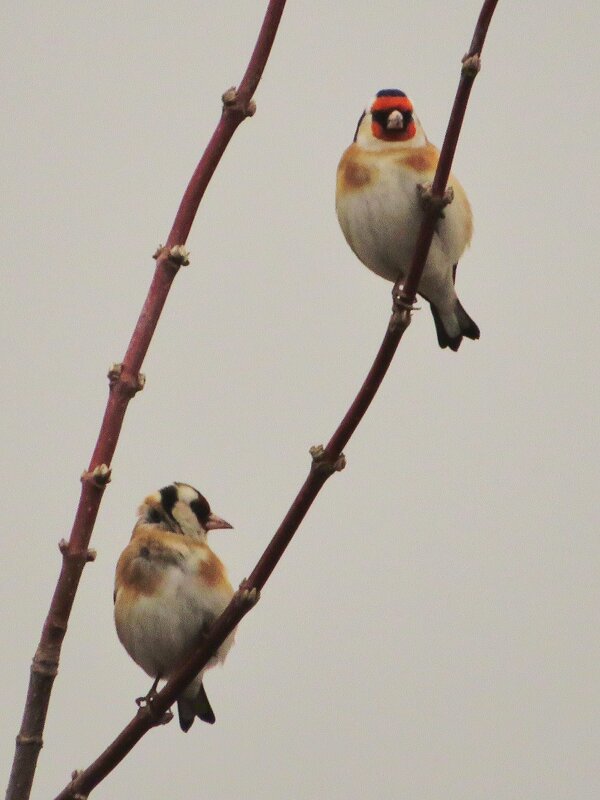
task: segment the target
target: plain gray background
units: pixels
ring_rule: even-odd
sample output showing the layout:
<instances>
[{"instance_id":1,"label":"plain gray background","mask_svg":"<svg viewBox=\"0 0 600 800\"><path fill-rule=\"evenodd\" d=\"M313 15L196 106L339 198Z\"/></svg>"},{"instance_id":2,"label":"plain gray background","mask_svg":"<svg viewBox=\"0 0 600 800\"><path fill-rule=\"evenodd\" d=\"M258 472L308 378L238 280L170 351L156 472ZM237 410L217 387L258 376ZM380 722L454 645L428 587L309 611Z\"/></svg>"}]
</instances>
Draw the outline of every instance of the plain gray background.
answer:
<instances>
[{"instance_id":1,"label":"plain gray background","mask_svg":"<svg viewBox=\"0 0 600 800\"><path fill-rule=\"evenodd\" d=\"M458 354L439 350L429 310L417 314L369 414L346 450L348 468L329 481L252 614L243 622L228 662L205 681L218 718L213 729L197 723L186 737L175 724L151 732L93 796L97 798L236 798L480 800L596 798L600 789L599 544L597 530L598 404L598 19L596 3L501 2L488 38L454 165L475 209L475 236L457 274L460 298L483 332L480 342L465 341ZM33 798L51 798L121 730L150 682L119 645L112 622L112 573L144 495L175 479L194 483L236 528L210 538L236 583L250 572L307 473L309 445L327 440L363 379L388 323L391 287L359 265L340 234L334 212L335 169L365 104L379 88L400 87L411 96L430 140L440 144L481 1L334 3L290 0L257 99L258 113L238 130L207 192L189 241L193 264L178 275L144 368L148 386L131 404L93 539L99 558L84 570L53 693ZM33 655L60 565L56 542L67 535L106 400L106 369L122 357L152 275L152 251L165 238L187 181L219 117L221 93L242 77L264 10L264 1L12 3L0 31L3 93L2 196L2 539L4 552L0 779L7 779Z\"/></svg>"}]
</instances>

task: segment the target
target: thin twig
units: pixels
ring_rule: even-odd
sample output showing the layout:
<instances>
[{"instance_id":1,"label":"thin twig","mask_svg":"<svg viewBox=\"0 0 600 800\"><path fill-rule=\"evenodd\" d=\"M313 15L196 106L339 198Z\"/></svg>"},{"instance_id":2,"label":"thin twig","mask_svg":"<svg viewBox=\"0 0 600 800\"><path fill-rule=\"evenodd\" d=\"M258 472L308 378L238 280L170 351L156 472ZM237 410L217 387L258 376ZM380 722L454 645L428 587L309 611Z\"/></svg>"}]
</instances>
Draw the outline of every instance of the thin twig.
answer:
<instances>
[{"instance_id":1,"label":"thin twig","mask_svg":"<svg viewBox=\"0 0 600 800\"><path fill-rule=\"evenodd\" d=\"M462 60L461 76L446 132L431 190L432 202L426 206L425 214L417 240L410 270L402 288L398 279L392 291L394 303L404 307L413 305L431 243L441 206L434 201L443 199L471 89L480 67L480 58L488 28L497 4L498 0L486 0L480 13L469 50Z\"/></svg>"},{"instance_id":2,"label":"thin twig","mask_svg":"<svg viewBox=\"0 0 600 800\"><path fill-rule=\"evenodd\" d=\"M284 8L286 0L270 0L250 61L238 89L229 89L223 96L223 111L212 137L187 187L165 246L156 252L156 267L146 299L134 330L122 364L114 366L109 373L110 391L99 434L89 467L82 477L81 494L69 540L61 549L63 556L62 566L32 665L29 686L5 800L28 800L43 739L44 726L54 679L57 673L61 649L72 607L83 569L89 558L88 547L104 490L110 479L110 465L114 454L129 401L144 385L140 370L172 283L181 265L186 263L185 244L201 199L222 155L239 124L254 113L255 107L252 99L268 59Z\"/></svg>"},{"instance_id":3,"label":"thin twig","mask_svg":"<svg viewBox=\"0 0 600 800\"><path fill-rule=\"evenodd\" d=\"M249 578L245 580L229 605L210 630L199 642L196 651L182 664L152 701L152 707L142 708L118 736L90 766L76 776L54 800L72 800L79 796L87 796L126 756L147 731L154 726L193 678L207 663L211 656L255 603L262 589L328 477L346 465L342 451L365 414L387 371L403 334L410 322L410 307L414 301L414 295L407 294L406 285L418 286L438 215L425 213L419 234L418 242L428 242L426 248L417 246L401 300L394 286L394 309L382 343L367 377L344 418L326 446L311 448L312 464L309 474L287 513ZM492 16L498 0L485 0L469 52L463 60L463 69L433 185L433 195L443 197L471 87L477 72L474 67L478 60Z\"/></svg>"}]
</instances>

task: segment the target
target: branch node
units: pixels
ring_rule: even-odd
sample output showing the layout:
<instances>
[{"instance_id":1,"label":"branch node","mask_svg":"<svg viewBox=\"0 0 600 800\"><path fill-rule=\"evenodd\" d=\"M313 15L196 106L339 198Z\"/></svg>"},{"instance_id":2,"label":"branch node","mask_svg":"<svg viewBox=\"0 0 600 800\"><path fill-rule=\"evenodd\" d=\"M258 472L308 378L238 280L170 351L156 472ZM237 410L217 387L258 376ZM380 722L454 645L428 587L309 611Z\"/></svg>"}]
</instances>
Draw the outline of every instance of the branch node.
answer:
<instances>
[{"instance_id":1,"label":"branch node","mask_svg":"<svg viewBox=\"0 0 600 800\"><path fill-rule=\"evenodd\" d=\"M447 186L442 196L434 195L432 189L432 182L417 183L417 190L421 204L426 210L432 209L436 215L443 219L444 217L443 209L448 205L454 201L454 191L452 186Z\"/></svg>"},{"instance_id":2,"label":"branch node","mask_svg":"<svg viewBox=\"0 0 600 800\"><path fill-rule=\"evenodd\" d=\"M177 269L182 266L188 266L190 263L189 257L190 253L183 244L175 245L169 248L159 244L152 257L166 268Z\"/></svg>"},{"instance_id":3,"label":"branch node","mask_svg":"<svg viewBox=\"0 0 600 800\"><path fill-rule=\"evenodd\" d=\"M81 476L81 481L92 483L97 488L103 488L111 481L111 469L105 464L100 464L91 471L84 471Z\"/></svg>"},{"instance_id":4,"label":"branch node","mask_svg":"<svg viewBox=\"0 0 600 800\"><path fill-rule=\"evenodd\" d=\"M72 790L75 788L73 785L83 774L83 770L74 770L71 774L71 781L68 788L70 791L69 793L72 800L87 800L88 795L83 794Z\"/></svg>"},{"instance_id":5,"label":"branch node","mask_svg":"<svg viewBox=\"0 0 600 800\"><path fill-rule=\"evenodd\" d=\"M125 367L124 363L113 363L110 368L107 374L110 389L113 390L120 381L126 389L130 397L133 397L137 392L142 390L145 386L146 380L145 374L140 372L132 374Z\"/></svg>"},{"instance_id":6,"label":"branch node","mask_svg":"<svg viewBox=\"0 0 600 800\"><path fill-rule=\"evenodd\" d=\"M58 665L57 661L38 659L34 657L31 667L31 672L40 675L54 678L58 673ZM66 625L60 626L62 631L66 631ZM53 627L58 628L59 626L55 624Z\"/></svg>"},{"instance_id":7,"label":"branch node","mask_svg":"<svg viewBox=\"0 0 600 800\"><path fill-rule=\"evenodd\" d=\"M311 446L309 450L312 460L311 471L317 471L324 474L328 477L336 472L342 471L346 465L346 460L345 456L342 452L334 460L323 445Z\"/></svg>"},{"instance_id":8,"label":"branch node","mask_svg":"<svg viewBox=\"0 0 600 800\"><path fill-rule=\"evenodd\" d=\"M172 246L168 253L168 258L171 263L177 267L188 266L190 263L189 257L190 253L183 244Z\"/></svg>"},{"instance_id":9,"label":"branch node","mask_svg":"<svg viewBox=\"0 0 600 800\"><path fill-rule=\"evenodd\" d=\"M482 63L480 54L469 55L468 52L462 59L462 65L461 74L470 78L475 78L481 69Z\"/></svg>"},{"instance_id":10,"label":"branch node","mask_svg":"<svg viewBox=\"0 0 600 800\"><path fill-rule=\"evenodd\" d=\"M249 587L247 578L244 578L240 583L238 592L236 594L236 600L239 604L249 608L254 607L258 602L260 598L260 590L256 587Z\"/></svg>"},{"instance_id":11,"label":"branch node","mask_svg":"<svg viewBox=\"0 0 600 800\"><path fill-rule=\"evenodd\" d=\"M231 87L222 94L223 112L231 110L240 114L244 117L252 117L256 112L256 105L253 99L248 100L246 103L240 100L236 87Z\"/></svg>"},{"instance_id":12,"label":"branch node","mask_svg":"<svg viewBox=\"0 0 600 800\"><path fill-rule=\"evenodd\" d=\"M231 106L235 104L237 100L237 92L236 87L229 87L222 95L222 100L223 106Z\"/></svg>"},{"instance_id":13,"label":"branch node","mask_svg":"<svg viewBox=\"0 0 600 800\"><path fill-rule=\"evenodd\" d=\"M71 553L69 550L69 543L63 538L59 541L58 546L59 550L64 558L71 557L80 558L83 556L84 561L87 563L95 561L97 556L97 552L95 549L89 548L81 553Z\"/></svg>"},{"instance_id":14,"label":"branch node","mask_svg":"<svg viewBox=\"0 0 600 800\"><path fill-rule=\"evenodd\" d=\"M41 735L34 735L30 736L19 734L16 738L17 745L35 745L41 747L43 746L43 739Z\"/></svg>"},{"instance_id":15,"label":"branch node","mask_svg":"<svg viewBox=\"0 0 600 800\"><path fill-rule=\"evenodd\" d=\"M123 364L115 362L111 365L107 374L107 377L109 381L109 385L112 386L117 383L121 375L123 368Z\"/></svg>"}]
</instances>

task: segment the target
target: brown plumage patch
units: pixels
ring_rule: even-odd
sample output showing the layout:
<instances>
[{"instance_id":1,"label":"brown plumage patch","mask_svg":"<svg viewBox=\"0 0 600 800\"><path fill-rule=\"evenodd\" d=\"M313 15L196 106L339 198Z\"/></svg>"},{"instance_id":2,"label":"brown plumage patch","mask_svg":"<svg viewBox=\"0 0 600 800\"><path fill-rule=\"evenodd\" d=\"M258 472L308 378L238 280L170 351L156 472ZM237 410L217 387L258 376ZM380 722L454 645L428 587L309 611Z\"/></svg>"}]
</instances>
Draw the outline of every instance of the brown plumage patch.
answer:
<instances>
[{"instance_id":1,"label":"brown plumage patch","mask_svg":"<svg viewBox=\"0 0 600 800\"><path fill-rule=\"evenodd\" d=\"M131 543L122 554L117 564L116 583L134 595L138 594L151 595L156 592L162 579L161 573L157 570L151 570L143 563L144 553L142 555L142 560L140 560L140 549L137 543Z\"/></svg>"},{"instance_id":2,"label":"brown plumage patch","mask_svg":"<svg viewBox=\"0 0 600 800\"><path fill-rule=\"evenodd\" d=\"M357 149L356 145L351 145L344 154L340 162L338 170L338 189L349 191L354 191L358 190L372 182L374 176L373 170L361 162L356 153Z\"/></svg>"},{"instance_id":3,"label":"brown plumage patch","mask_svg":"<svg viewBox=\"0 0 600 800\"><path fill-rule=\"evenodd\" d=\"M433 146L428 144L424 147L414 150L408 150L400 159L401 163L407 167L419 173L426 173L435 171L437 164L439 155L437 149Z\"/></svg>"},{"instance_id":4,"label":"brown plumage patch","mask_svg":"<svg viewBox=\"0 0 600 800\"><path fill-rule=\"evenodd\" d=\"M181 535L163 531L156 533L144 525L137 525L134 531L131 541L122 553L117 564L116 575L116 585L124 587L137 594L150 595L158 591L164 576L164 571L169 565L178 566L185 557L180 550Z\"/></svg>"},{"instance_id":5,"label":"brown plumage patch","mask_svg":"<svg viewBox=\"0 0 600 800\"><path fill-rule=\"evenodd\" d=\"M224 568L221 562L213 552L207 548L206 551L206 559L199 562L199 574L205 584L212 587L218 585L223 579Z\"/></svg>"},{"instance_id":6,"label":"brown plumage patch","mask_svg":"<svg viewBox=\"0 0 600 800\"><path fill-rule=\"evenodd\" d=\"M371 172L366 166L353 162L345 164L343 177L346 187L351 190L354 189L358 189L370 183L371 179Z\"/></svg>"}]
</instances>

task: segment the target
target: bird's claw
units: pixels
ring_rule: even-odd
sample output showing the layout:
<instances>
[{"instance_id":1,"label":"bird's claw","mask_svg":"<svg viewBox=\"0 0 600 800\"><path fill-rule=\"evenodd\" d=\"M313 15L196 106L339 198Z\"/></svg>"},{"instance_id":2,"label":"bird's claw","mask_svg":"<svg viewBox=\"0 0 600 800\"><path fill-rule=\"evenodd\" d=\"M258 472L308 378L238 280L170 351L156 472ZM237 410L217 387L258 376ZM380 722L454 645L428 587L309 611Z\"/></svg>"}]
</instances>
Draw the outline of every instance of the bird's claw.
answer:
<instances>
[{"instance_id":1,"label":"bird's claw","mask_svg":"<svg viewBox=\"0 0 600 800\"><path fill-rule=\"evenodd\" d=\"M135 698L135 702L137 706L141 709L145 708L149 706L151 701L149 695L145 695L147 696L143 696Z\"/></svg>"},{"instance_id":2,"label":"bird's claw","mask_svg":"<svg viewBox=\"0 0 600 800\"><path fill-rule=\"evenodd\" d=\"M157 721L157 725L165 725L171 722L173 718L173 714L171 710L167 709L160 717Z\"/></svg>"},{"instance_id":3,"label":"bird's claw","mask_svg":"<svg viewBox=\"0 0 600 800\"><path fill-rule=\"evenodd\" d=\"M394 304L398 309L402 309L406 310L410 312L421 310L421 307L415 305L414 302L411 303L407 301L400 295L394 298Z\"/></svg>"},{"instance_id":4,"label":"bird's claw","mask_svg":"<svg viewBox=\"0 0 600 800\"><path fill-rule=\"evenodd\" d=\"M393 305L393 311L400 311L404 310L412 313L412 312L421 310L421 306L415 306L416 298L411 303L404 293L404 289L403 284L399 284L398 287L395 286L392 291Z\"/></svg>"},{"instance_id":5,"label":"bird's claw","mask_svg":"<svg viewBox=\"0 0 600 800\"><path fill-rule=\"evenodd\" d=\"M173 718L173 713L168 709L160 715L155 712L153 704L158 695L156 691L152 690L146 695L135 699L136 704L140 710L147 709L156 726L157 725L164 725L169 723Z\"/></svg>"}]
</instances>

